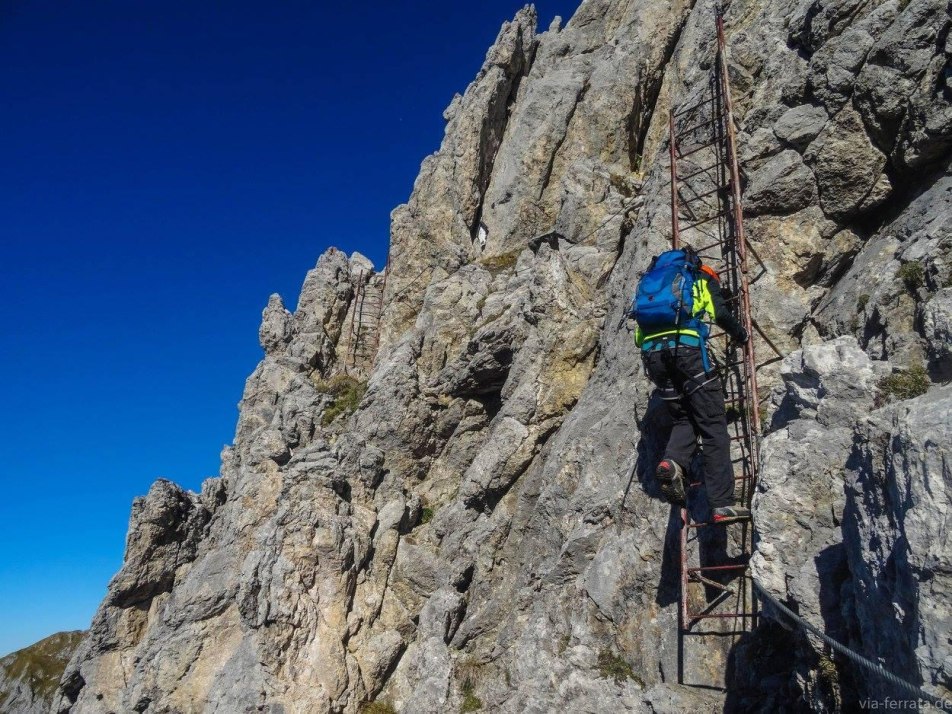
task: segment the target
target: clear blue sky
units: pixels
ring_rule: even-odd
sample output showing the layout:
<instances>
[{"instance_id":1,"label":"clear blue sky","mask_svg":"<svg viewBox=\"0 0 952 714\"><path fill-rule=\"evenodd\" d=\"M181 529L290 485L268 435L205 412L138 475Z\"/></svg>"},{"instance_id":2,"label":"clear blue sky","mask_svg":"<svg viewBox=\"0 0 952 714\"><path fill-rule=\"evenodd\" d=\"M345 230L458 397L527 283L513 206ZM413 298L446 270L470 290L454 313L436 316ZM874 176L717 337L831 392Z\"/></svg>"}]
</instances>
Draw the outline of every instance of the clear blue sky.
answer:
<instances>
[{"instance_id":1,"label":"clear blue sky","mask_svg":"<svg viewBox=\"0 0 952 714\"><path fill-rule=\"evenodd\" d=\"M436 3L202 2L179 0L11 0L0 3L0 299L0 367L4 394L0 428L0 655L57 631L85 628L120 562L131 501L161 475L193 489L217 471L220 448L231 441L243 382L261 356L256 337L261 310L272 291L294 306L305 273L328 245L364 252L379 265L385 258L390 210L408 197L422 158L440 145L445 105L472 80L501 24L523 4L517 0ZM542 28L557 14L569 18L577 0L539 0Z\"/></svg>"}]
</instances>

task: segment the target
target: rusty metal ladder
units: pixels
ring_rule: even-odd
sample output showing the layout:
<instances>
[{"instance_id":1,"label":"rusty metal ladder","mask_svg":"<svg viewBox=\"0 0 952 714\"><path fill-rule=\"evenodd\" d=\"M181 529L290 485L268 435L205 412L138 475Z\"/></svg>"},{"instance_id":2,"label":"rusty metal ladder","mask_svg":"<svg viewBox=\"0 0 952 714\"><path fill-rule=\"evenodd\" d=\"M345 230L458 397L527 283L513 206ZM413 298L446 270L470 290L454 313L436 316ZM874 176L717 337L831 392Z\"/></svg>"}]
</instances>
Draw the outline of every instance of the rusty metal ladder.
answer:
<instances>
[{"instance_id":1,"label":"rusty metal ladder","mask_svg":"<svg viewBox=\"0 0 952 714\"><path fill-rule=\"evenodd\" d=\"M389 269L389 259L381 280L372 285L373 274L367 275L362 271L358 274L353 303L345 365L348 370L357 371L360 366L373 361L378 350L380 335L380 322L383 310L383 303Z\"/></svg>"},{"instance_id":2,"label":"rusty metal ladder","mask_svg":"<svg viewBox=\"0 0 952 714\"><path fill-rule=\"evenodd\" d=\"M716 13L717 51L708 86L669 114L672 234L673 248L690 243L706 263L718 272L726 301L751 338L743 348L732 344L726 334L716 330L710 337L711 347L723 357L722 370L732 457L739 502L749 507L757 479L758 442L761 431L753 334L755 329L750 310L748 255L752 251L745 240L740 176L727 68L722 14ZM691 508L683 507L680 514L680 555L679 680L683 683L683 639L689 635L737 635L757 625L758 605L747 566L752 550L752 527L748 520L723 525L694 519ZM723 554L713 562L705 561L702 552L706 539L723 544ZM699 622L716 619L731 624L700 631ZM691 506L699 483L691 483L688 498Z\"/></svg>"}]
</instances>

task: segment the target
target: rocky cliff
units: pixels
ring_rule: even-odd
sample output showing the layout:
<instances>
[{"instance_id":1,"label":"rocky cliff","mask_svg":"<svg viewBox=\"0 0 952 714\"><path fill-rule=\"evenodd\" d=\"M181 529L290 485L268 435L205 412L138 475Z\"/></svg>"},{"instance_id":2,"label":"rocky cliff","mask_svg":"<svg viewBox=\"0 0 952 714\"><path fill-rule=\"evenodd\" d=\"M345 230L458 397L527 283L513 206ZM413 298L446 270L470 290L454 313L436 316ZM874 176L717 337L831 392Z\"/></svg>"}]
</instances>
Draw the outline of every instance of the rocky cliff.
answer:
<instances>
[{"instance_id":1,"label":"rocky cliff","mask_svg":"<svg viewBox=\"0 0 952 714\"><path fill-rule=\"evenodd\" d=\"M714 7L710 1L586 0L567 24L539 33L531 6L504 24L475 81L448 106L442 148L424 161L408 202L393 211L389 265L374 352L357 360L351 344L357 297L368 281L385 286L363 258L329 250L308 275L294 313L272 295L258 335L266 355L245 386L234 444L223 452L221 474L195 495L162 480L133 505L125 561L63 677L55 712L357 712L373 701L376 711L668 711L837 709L867 697L899 696L884 684L769 619L743 638L709 637L678 647L677 521L651 478L665 436L622 314L639 272L671 239L666 136L668 109L708 81L714 46ZM787 357L760 370L769 428L756 507L758 551L754 568L767 588L826 631L936 693L952 687L949 641L949 388L930 385L950 377L952 199L949 4L936 0L735 0L725 9L729 62L745 174L748 234L766 269L753 285L754 318Z\"/></svg>"}]
</instances>

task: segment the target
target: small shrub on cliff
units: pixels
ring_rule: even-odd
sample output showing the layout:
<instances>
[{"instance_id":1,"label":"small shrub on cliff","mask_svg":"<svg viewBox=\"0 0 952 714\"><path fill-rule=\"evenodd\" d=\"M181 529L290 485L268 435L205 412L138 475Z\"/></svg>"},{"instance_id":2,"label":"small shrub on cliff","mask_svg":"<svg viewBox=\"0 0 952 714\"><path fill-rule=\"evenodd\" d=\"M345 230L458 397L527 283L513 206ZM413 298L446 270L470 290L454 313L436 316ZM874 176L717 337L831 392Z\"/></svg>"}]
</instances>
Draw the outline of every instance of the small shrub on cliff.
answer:
<instances>
[{"instance_id":1,"label":"small shrub on cliff","mask_svg":"<svg viewBox=\"0 0 952 714\"><path fill-rule=\"evenodd\" d=\"M859 296L857 303L857 310L861 312L865 309L870 299L870 294L863 294Z\"/></svg>"},{"instance_id":2,"label":"small shrub on cliff","mask_svg":"<svg viewBox=\"0 0 952 714\"><path fill-rule=\"evenodd\" d=\"M342 415L347 415L355 411L366 391L367 384L350 376L339 374L328 380L320 380L315 383L318 390L332 396L332 402L326 409L322 418L322 423L325 427Z\"/></svg>"},{"instance_id":3,"label":"small shrub on cliff","mask_svg":"<svg viewBox=\"0 0 952 714\"><path fill-rule=\"evenodd\" d=\"M924 286L924 271L921 264L917 262L907 262L902 265L897 272L898 277L902 280L908 290L913 292Z\"/></svg>"},{"instance_id":4,"label":"small shrub on cliff","mask_svg":"<svg viewBox=\"0 0 952 714\"><path fill-rule=\"evenodd\" d=\"M925 367L920 364L912 366L908 370L888 375L882 378L877 385L880 391L880 395L877 401L877 405L899 400L911 399L926 393L931 383Z\"/></svg>"}]
</instances>

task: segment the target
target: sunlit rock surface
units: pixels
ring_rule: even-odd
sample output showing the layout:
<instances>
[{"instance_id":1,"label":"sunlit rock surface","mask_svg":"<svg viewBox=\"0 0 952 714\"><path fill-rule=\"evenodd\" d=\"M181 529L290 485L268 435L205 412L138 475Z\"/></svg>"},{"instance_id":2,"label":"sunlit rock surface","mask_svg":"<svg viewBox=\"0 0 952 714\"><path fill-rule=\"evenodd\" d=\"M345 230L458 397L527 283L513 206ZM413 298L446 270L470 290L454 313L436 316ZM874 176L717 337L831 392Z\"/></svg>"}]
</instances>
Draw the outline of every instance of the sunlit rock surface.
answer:
<instances>
[{"instance_id":1,"label":"sunlit rock surface","mask_svg":"<svg viewBox=\"0 0 952 714\"><path fill-rule=\"evenodd\" d=\"M722 636L693 641L681 654L685 680L715 688L679 686L677 527L651 476L664 438L634 344L621 319L638 274L670 240L667 128L668 109L707 82L714 44L713 2L587 0L571 20L540 33L531 7L504 24L475 81L448 105L443 146L424 162L408 202L394 210L378 353L357 360L352 343L357 284L384 287L364 257L328 250L309 274L294 312L275 295L267 302L259 335L265 356L246 384L234 444L222 454L221 474L195 495L162 481L134 505L125 561L64 675L53 710L59 712L355 712L372 700L405 712L446 712L479 703L485 711L664 712L827 708L888 694L883 685L839 659L825 666L818 645L769 622L740 642ZM730 71L751 211L746 230L766 269L752 287L756 321L788 358L761 369L764 399L776 387L757 502L758 572L765 585L820 627L939 693L950 687L948 625L949 388L935 387L913 401L887 401L877 385L890 371L924 367L932 380L948 379L950 200L949 10L936 0L902 2L735 0L725 15ZM758 354L767 362L772 350L757 336Z\"/></svg>"}]
</instances>

